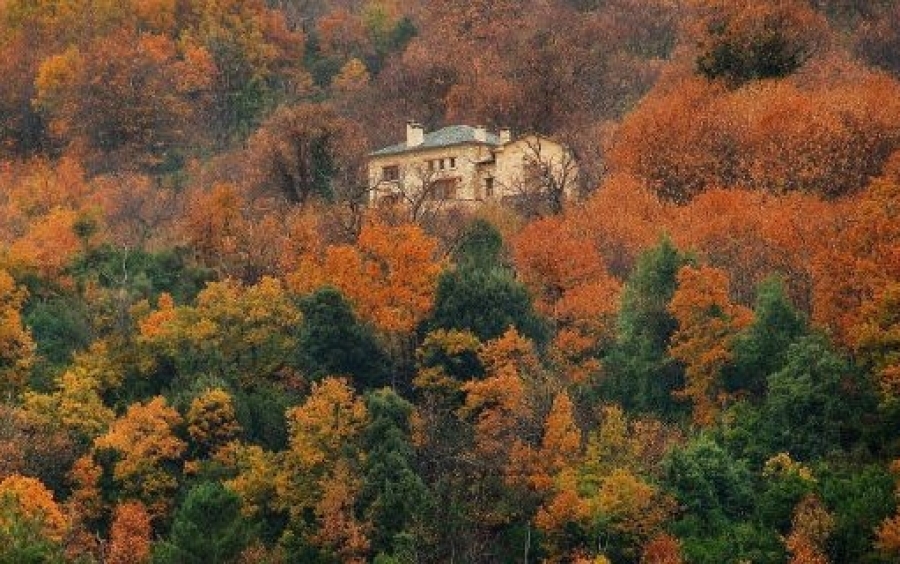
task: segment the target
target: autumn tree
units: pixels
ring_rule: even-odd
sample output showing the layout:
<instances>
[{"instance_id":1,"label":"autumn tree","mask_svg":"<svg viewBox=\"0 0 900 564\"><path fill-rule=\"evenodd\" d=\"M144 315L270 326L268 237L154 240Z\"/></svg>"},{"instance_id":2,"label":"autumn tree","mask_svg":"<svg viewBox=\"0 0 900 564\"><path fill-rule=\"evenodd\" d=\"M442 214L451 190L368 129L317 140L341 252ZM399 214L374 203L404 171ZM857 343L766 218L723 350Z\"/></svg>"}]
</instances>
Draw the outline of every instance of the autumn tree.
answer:
<instances>
[{"instance_id":1,"label":"autumn tree","mask_svg":"<svg viewBox=\"0 0 900 564\"><path fill-rule=\"evenodd\" d=\"M189 390L197 377L218 378L237 387L251 388L254 383L271 382L276 384L289 377L297 342L296 333L301 314L281 283L273 278L264 278L257 284L248 286L229 280L209 284L197 297L195 305L175 305L170 295L161 295L158 308L140 320L138 342L142 356L140 366L144 374L154 374L170 362L175 369L175 373L168 372L168 378L176 377L179 391Z\"/></svg>"},{"instance_id":2,"label":"autumn tree","mask_svg":"<svg viewBox=\"0 0 900 564\"><path fill-rule=\"evenodd\" d=\"M733 346L738 333L750 323L752 315L748 309L731 303L728 294L728 276L721 271L707 267L694 268L685 267L678 271L677 279L678 285L667 308L678 323L678 329L672 334L669 349L671 356L685 365L685 389L675 392L678 397L688 399L692 404L693 421L698 425L708 427L712 424L726 399L721 371L733 360Z\"/></svg>"},{"instance_id":3,"label":"autumn tree","mask_svg":"<svg viewBox=\"0 0 900 564\"><path fill-rule=\"evenodd\" d=\"M39 65L42 54L40 33L23 28L15 30L5 22L2 26L5 36L0 46L0 73L7 78L0 87L0 124L0 154L8 155L27 154L46 146L46 124L31 102L35 95L34 76Z\"/></svg>"},{"instance_id":4,"label":"autumn tree","mask_svg":"<svg viewBox=\"0 0 900 564\"><path fill-rule=\"evenodd\" d=\"M860 324L862 306L897 279L900 265L897 243L899 239L896 203L900 197L900 154L894 154L885 165L883 174L872 181L865 191L851 202L846 213L847 222L832 246L822 249L815 257L813 272L817 279L814 297L813 321L826 328L836 341L843 344L851 344L853 327Z\"/></svg>"},{"instance_id":5,"label":"autumn tree","mask_svg":"<svg viewBox=\"0 0 900 564\"><path fill-rule=\"evenodd\" d=\"M285 13L269 7L262 1L217 0L197 7L196 16L199 25L193 34L197 44L208 52L214 66L211 89L213 133L219 145L224 146L250 132L258 121L262 112L284 97L303 93L309 82L308 74L297 62L303 60L305 37L302 29L288 23Z\"/></svg>"},{"instance_id":6,"label":"autumn tree","mask_svg":"<svg viewBox=\"0 0 900 564\"><path fill-rule=\"evenodd\" d=\"M178 45L168 36L148 34L138 35L123 29L106 37L98 38L83 48L74 47L43 62L36 80L37 88L36 102L50 123L50 128L65 146L70 144L79 152L86 152L94 170L108 170L110 161L126 168L130 165L146 171L166 171L178 166L186 151L185 124L196 118L202 109L198 105L211 86L206 77L213 73L214 65L206 51L198 50L179 53Z\"/></svg>"},{"instance_id":7,"label":"autumn tree","mask_svg":"<svg viewBox=\"0 0 900 564\"><path fill-rule=\"evenodd\" d=\"M641 564L682 564L681 545L678 539L666 534L660 534L653 538L644 547L641 558Z\"/></svg>"},{"instance_id":8,"label":"autumn tree","mask_svg":"<svg viewBox=\"0 0 900 564\"><path fill-rule=\"evenodd\" d=\"M0 540L4 541L0 549L0 561L12 563L27 562L44 562L55 564L64 562L62 544L68 528L68 522L62 511L53 499L52 494L39 480L15 474L5 478L0 484Z\"/></svg>"},{"instance_id":9,"label":"autumn tree","mask_svg":"<svg viewBox=\"0 0 900 564\"><path fill-rule=\"evenodd\" d=\"M861 357L871 368L875 374L883 399L888 404L900 398L900 318L897 313L900 309L900 284L891 284L882 290L871 302L864 305L861 313L863 321L853 330L854 345Z\"/></svg>"},{"instance_id":10,"label":"autumn tree","mask_svg":"<svg viewBox=\"0 0 900 564\"><path fill-rule=\"evenodd\" d=\"M485 367L485 378L464 383L465 401L456 414L471 425L473 441L469 454L482 462L473 469L475 478L484 486L470 503L482 535L489 535L481 542L495 542L504 535L513 535L519 525L534 508L538 499L528 488L528 478L533 472L532 453L541 434L542 413L548 409L559 386L543 371L532 342L511 328L501 336L483 345L478 355ZM512 498L517 498L517 503L509 503ZM571 437L563 430L566 440Z\"/></svg>"},{"instance_id":11,"label":"autumn tree","mask_svg":"<svg viewBox=\"0 0 900 564\"><path fill-rule=\"evenodd\" d=\"M41 534L51 541L60 542L64 539L68 526L68 521L58 504L54 501L52 492L38 479L14 474L0 481L0 498L11 500L9 509L19 512L21 517L31 520L35 520L40 523ZM14 515L6 515L0 522L0 526L7 527L13 525L6 520Z\"/></svg>"},{"instance_id":12,"label":"autumn tree","mask_svg":"<svg viewBox=\"0 0 900 564\"><path fill-rule=\"evenodd\" d=\"M127 502L117 506L110 531L110 539L106 562L113 564L147 564L150 560L151 519L146 509L140 502Z\"/></svg>"},{"instance_id":13,"label":"autumn tree","mask_svg":"<svg viewBox=\"0 0 900 564\"><path fill-rule=\"evenodd\" d=\"M250 155L259 183L285 198L289 202L302 205L315 198L331 201L358 190L358 184L365 183L357 156L364 151L358 145L363 136L355 125L337 114L334 109L326 105L301 104L293 107L281 107L273 113L248 142Z\"/></svg>"},{"instance_id":14,"label":"autumn tree","mask_svg":"<svg viewBox=\"0 0 900 564\"><path fill-rule=\"evenodd\" d=\"M23 325L21 311L28 294L26 289L17 285L15 281L7 272L0 270L0 328L0 387L0 393L8 396L20 393L26 385L31 368L35 360L35 344L28 329Z\"/></svg>"},{"instance_id":15,"label":"autumn tree","mask_svg":"<svg viewBox=\"0 0 900 564\"><path fill-rule=\"evenodd\" d=\"M792 1L773 3L755 2L748 5L728 0L712 2L701 22L700 49L696 62L698 72L709 79L721 78L732 85L739 85L750 80L782 77L790 74L801 66L824 45L828 25L824 18L802 2Z\"/></svg>"},{"instance_id":16,"label":"autumn tree","mask_svg":"<svg viewBox=\"0 0 900 564\"><path fill-rule=\"evenodd\" d=\"M888 5L876 7L874 16L866 19L855 31L854 37L855 43L855 51L863 56L867 61L896 75L900 72L900 58L896 57L900 49L900 35L898 31L900 27L900 7Z\"/></svg>"},{"instance_id":17,"label":"autumn tree","mask_svg":"<svg viewBox=\"0 0 900 564\"><path fill-rule=\"evenodd\" d=\"M883 552L889 554L900 554L900 511L896 515L885 518L878 527L877 532L877 547ZM895 461L890 465L895 475L900 473L900 462ZM895 496L898 494L896 490Z\"/></svg>"},{"instance_id":18,"label":"autumn tree","mask_svg":"<svg viewBox=\"0 0 900 564\"><path fill-rule=\"evenodd\" d=\"M88 444L106 431L114 418L114 412L104 402L102 394L113 387L109 381L103 381L102 376L88 367L76 365L59 376L54 383L54 388L47 393L29 392L25 394L25 410L33 420L47 430L54 429L62 430L80 444Z\"/></svg>"},{"instance_id":19,"label":"autumn tree","mask_svg":"<svg viewBox=\"0 0 900 564\"><path fill-rule=\"evenodd\" d=\"M208 390L197 397L192 401L185 419L187 430L197 455L203 457L215 454L220 449L230 442L235 440L240 436L242 429L237 420L232 398L226 391L218 388Z\"/></svg>"},{"instance_id":20,"label":"autumn tree","mask_svg":"<svg viewBox=\"0 0 900 564\"><path fill-rule=\"evenodd\" d=\"M897 90L896 81L852 64L836 64L841 81L827 75L812 77L808 83L797 77L749 84L736 90L690 76L648 94L617 130L608 161L613 172L629 173L644 180L649 188L665 200L683 204L709 188L743 188L777 194L799 191L834 197L859 191L880 172L898 143L894 114L880 103L877 93Z\"/></svg>"},{"instance_id":21,"label":"autumn tree","mask_svg":"<svg viewBox=\"0 0 900 564\"><path fill-rule=\"evenodd\" d=\"M395 337L402 343L429 313L433 306L435 284L442 265L437 255L437 241L418 226L411 224L389 225L376 221L364 224L356 245L334 245L327 248L322 255L300 265L299 269L287 277L290 287L303 296L327 284L335 287L352 303L357 314L387 336Z\"/></svg>"},{"instance_id":22,"label":"autumn tree","mask_svg":"<svg viewBox=\"0 0 900 564\"><path fill-rule=\"evenodd\" d=\"M95 440L95 447L100 450L108 449L114 453L113 478L126 497L139 500L145 504L152 517L159 518L166 514L171 505L171 497L177 486L177 473L178 465L186 445L175 433L175 427L182 422L181 416L161 397L155 397L144 404L138 403L132 404L123 416L113 422L107 433Z\"/></svg>"},{"instance_id":23,"label":"autumn tree","mask_svg":"<svg viewBox=\"0 0 900 564\"><path fill-rule=\"evenodd\" d=\"M366 523L356 514L356 500L360 490L359 464L362 455L359 442L369 418L365 405L346 379L328 378L313 384L308 400L287 412L291 442L275 477L277 505L289 515L289 526L282 540L290 545L290 552L298 557L311 558L313 554L330 553L353 562L368 552L369 543Z\"/></svg>"},{"instance_id":24,"label":"autumn tree","mask_svg":"<svg viewBox=\"0 0 900 564\"><path fill-rule=\"evenodd\" d=\"M811 495L804 498L795 509L791 532L785 541L786 546L790 554L790 564L828 564L829 560L826 550L826 542L834 527L834 518L828 511L820 499Z\"/></svg>"},{"instance_id":25,"label":"autumn tree","mask_svg":"<svg viewBox=\"0 0 900 564\"><path fill-rule=\"evenodd\" d=\"M576 469L582 453L582 433L574 418L573 406L567 392L563 391L557 394L544 422L543 436L539 448L526 448L521 471L525 472L530 486L540 494L543 500L534 517L534 523L546 536L544 544L550 554L561 556L566 552L566 532L574 526L583 526L589 515L588 505L580 495L578 486Z\"/></svg>"},{"instance_id":26,"label":"autumn tree","mask_svg":"<svg viewBox=\"0 0 900 564\"><path fill-rule=\"evenodd\" d=\"M559 369L570 373L572 381L584 381L599 368L597 358L600 352L611 344L615 333L615 315L618 309L620 284L610 276L593 242L584 234L575 232L569 223L553 217L530 223L513 240L517 272L534 297L536 310L554 322L555 330L553 357L559 364Z\"/></svg>"}]
</instances>

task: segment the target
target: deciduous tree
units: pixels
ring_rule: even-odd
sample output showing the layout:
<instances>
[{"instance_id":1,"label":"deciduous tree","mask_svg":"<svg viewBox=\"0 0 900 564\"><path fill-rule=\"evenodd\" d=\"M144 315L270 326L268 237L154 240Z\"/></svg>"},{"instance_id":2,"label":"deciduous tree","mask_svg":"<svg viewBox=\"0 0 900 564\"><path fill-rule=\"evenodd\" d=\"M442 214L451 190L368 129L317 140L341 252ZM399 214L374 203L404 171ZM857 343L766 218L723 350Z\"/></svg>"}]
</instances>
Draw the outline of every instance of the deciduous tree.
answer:
<instances>
[{"instance_id":1,"label":"deciduous tree","mask_svg":"<svg viewBox=\"0 0 900 564\"><path fill-rule=\"evenodd\" d=\"M21 311L27 295L27 290L17 285L15 281L7 272L0 270L0 393L8 395L20 393L24 389L31 368L35 360L35 344L28 329L23 325Z\"/></svg>"},{"instance_id":2,"label":"deciduous tree","mask_svg":"<svg viewBox=\"0 0 900 564\"><path fill-rule=\"evenodd\" d=\"M693 421L698 425L707 427L713 424L718 413L726 399L722 372L726 365L732 361L734 341L737 336L752 320L752 313L746 308L732 304L728 296L728 276L721 271L710 267L693 268L689 266L679 270L677 277L678 285L667 308L678 323L678 329L672 334L669 349L670 354L685 365L685 388L674 393L679 397L689 400L692 404Z\"/></svg>"},{"instance_id":3,"label":"deciduous tree","mask_svg":"<svg viewBox=\"0 0 900 564\"><path fill-rule=\"evenodd\" d=\"M111 527L109 546L106 561L110 564L145 564L150 561L151 519L145 507L140 502L127 502L117 506Z\"/></svg>"},{"instance_id":4,"label":"deciduous tree","mask_svg":"<svg viewBox=\"0 0 900 564\"><path fill-rule=\"evenodd\" d=\"M112 423L108 432L94 441L97 449L109 449L115 452L117 459L113 468L113 477L125 496L140 500L155 519L166 515L171 506L171 497L177 486L175 471L185 449L185 442L175 434L175 427L182 423L181 416L161 397L156 397L144 404L138 403L132 404L123 416Z\"/></svg>"}]
</instances>

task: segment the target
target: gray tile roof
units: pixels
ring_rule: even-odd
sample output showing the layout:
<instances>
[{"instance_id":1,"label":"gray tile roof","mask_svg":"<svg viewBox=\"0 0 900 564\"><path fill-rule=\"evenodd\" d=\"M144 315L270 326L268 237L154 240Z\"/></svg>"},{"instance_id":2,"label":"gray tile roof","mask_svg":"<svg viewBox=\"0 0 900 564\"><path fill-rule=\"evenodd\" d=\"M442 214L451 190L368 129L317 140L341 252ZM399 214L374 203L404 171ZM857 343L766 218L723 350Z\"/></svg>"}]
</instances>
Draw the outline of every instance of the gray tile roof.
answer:
<instances>
[{"instance_id":1,"label":"gray tile roof","mask_svg":"<svg viewBox=\"0 0 900 564\"><path fill-rule=\"evenodd\" d=\"M370 153L371 156L377 156L395 154L410 151L469 143L477 143L475 136L475 128L467 125L454 125L424 134L424 142L420 145L409 147L404 143L389 146ZM497 135L487 132L486 137L486 143L490 145L499 145L500 141Z\"/></svg>"}]
</instances>

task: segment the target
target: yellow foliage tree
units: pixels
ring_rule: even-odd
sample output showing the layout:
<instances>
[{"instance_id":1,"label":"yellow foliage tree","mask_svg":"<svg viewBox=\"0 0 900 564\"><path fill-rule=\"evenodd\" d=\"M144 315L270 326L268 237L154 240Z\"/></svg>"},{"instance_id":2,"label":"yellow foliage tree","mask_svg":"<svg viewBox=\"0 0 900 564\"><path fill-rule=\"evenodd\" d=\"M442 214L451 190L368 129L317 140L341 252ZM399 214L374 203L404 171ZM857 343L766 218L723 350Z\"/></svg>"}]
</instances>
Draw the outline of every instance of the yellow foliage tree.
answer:
<instances>
[{"instance_id":1,"label":"yellow foliage tree","mask_svg":"<svg viewBox=\"0 0 900 564\"><path fill-rule=\"evenodd\" d=\"M233 280L211 283L198 296L195 306L175 306L170 296L164 295L160 297L158 309L142 319L139 324L140 332L138 342L144 352L143 369L149 372L155 369L159 357L173 360L181 371L189 375L201 373L236 381L242 385L249 386L259 379L279 379L289 375L283 370L296 349L295 330L300 321L300 313L281 283L273 278L265 277L257 284L246 287Z\"/></svg>"},{"instance_id":2,"label":"yellow foliage tree","mask_svg":"<svg viewBox=\"0 0 900 564\"><path fill-rule=\"evenodd\" d=\"M210 455L237 438L241 432L241 427L237 420L231 396L224 390L217 388L205 392L193 400L189 408L186 419L189 435L201 455Z\"/></svg>"},{"instance_id":3,"label":"yellow foliage tree","mask_svg":"<svg viewBox=\"0 0 900 564\"><path fill-rule=\"evenodd\" d=\"M279 507L297 516L320 501L324 486L336 463L347 456L355 457L353 445L368 422L368 414L364 403L355 393L352 386L346 379L329 377L313 385L311 392L304 404L288 411L289 446L275 479Z\"/></svg>"},{"instance_id":4,"label":"yellow foliage tree","mask_svg":"<svg viewBox=\"0 0 900 564\"><path fill-rule=\"evenodd\" d=\"M25 288L17 286L14 280L7 272L0 270L0 393L7 395L22 392L35 359L35 345L29 332L22 322L21 310L27 296Z\"/></svg>"},{"instance_id":5,"label":"yellow foliage tree","mask_svg":"<svg viewBox=\"0 0 900 564\"><path fill-rule=\"evenodd\" d=\"M26 519L40 523L41 531L47 539L56 542L62 541L69 527L69 522L53 498L52 492L38 479L15 474L6 478L0 482L0 498L9 497L13 499L17 508ZM9 526L4 521L4 517L0 514L0 527Z\"/></svg>"},{"instance_id":6,"label":"yellow foliage tree","mask_svg":"<svg viewBox=\"0 0 900 564\"><path fill-rule=\"evenodd\" d=\"M186 443L175 435L174 428L182 423L181 417L176 410L168 406L164 398L157 396L145 404L139 403L132 404L123 416L112 423L107 433L95 440L95 447L101 449L111 449L119 455L114 467L113 475L126 497L136 498L145 504L153 517L163 516L171 507L173 493L177 487L177 480L165 466L179 461L186 447Z\"/></svg>"}]
</instances>

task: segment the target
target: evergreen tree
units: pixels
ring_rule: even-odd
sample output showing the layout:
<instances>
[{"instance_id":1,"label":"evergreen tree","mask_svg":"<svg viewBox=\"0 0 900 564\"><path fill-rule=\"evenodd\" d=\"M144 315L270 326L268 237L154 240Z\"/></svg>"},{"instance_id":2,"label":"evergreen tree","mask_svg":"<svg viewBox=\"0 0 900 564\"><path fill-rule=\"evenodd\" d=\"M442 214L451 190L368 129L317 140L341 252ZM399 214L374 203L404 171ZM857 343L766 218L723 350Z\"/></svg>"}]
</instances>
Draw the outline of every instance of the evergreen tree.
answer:
<instances>
[{"instance_id":1,"label":"evergreen tree","mask_svg":"<svg viewBox=\"0 0 900 564\"><path fill-rule=\"evenodd\" d=\"M812 460L848 446L859 438L859 421L861 416L874 411L876 402L872 389L847 361L838 355L823 337L814 335L803 338L789 347L784 368L768 377L768 395L762 411L762 437L772 453L787 452L799 460Z\"/></svg>"},{"instance_id":2,"label":"evergreen tree","mask_svg":"<svg viewBox=\"0 0 900 564\"><path fill-rule=\"evenodd\" d=\"M303 323L299 337L299 355L300 367L308 377L317 380L330 375L350 375L359 388L370 388L386 384L390 380L387 357L378 345L372 330L358 321L351 307L338 290L325 286L302 300L300 306L303 316Z\"/></svg>"},{"instance_id":3,"label":"evergreen tree","mask_svg":"<svg viewBox=\"0 0 900 564\"><path fill-rule=\"evenodd\" d=\"M673 400L672 392L683 388L683 368L667 354L670 338L677 328L677 322L667 308L676 288L678 269L692 262L690 258L676 249L668 238L663 238L657 246L643 254L626 284L618 321L618 338L605 363L609 375L604 385L605 395L634 411L672 415L684 409Z\"/></svg>"},{"instance_id":4,"label":"evergreen tree","mask_svg":"<svg viewBox=\"0 0 900 564\"><path fill-rule=\"evenodd\" d=\"M772 277L763 281L758 287L756 303L754 309L754 321L736 340L734 348L734 361L732 366L726 370L726 385L730 391L745 390L753 397L761 399L765 392L766 378L784 367L789 346L807 332L806 323L802 316L796 311L786 295L783 280L777 277Z\"/></svg>"},{"instance_id":5,"label":"evergreen tree","mask_svg":"<svg viewBox=\"0 0 900 564\"><path fill-rule=\"evenodd\" d=\"M440 329L453 329L470 331L483 342L498 338L512 325L519 333L539 343L546 339L546 328L533 309L531 297L524 285L517 281L512 271L501 262L502 238L497 229L484 221L475 221L463 236L454 256L457 269L444 272L440 277L435 295L435 306L430 320L426 322L425 328L428 332Z\"/></svg>"},{"instance_id":6,"label":"evergreen tree","mask_svg":"<svg viewBox=\"0 0 900 564\"><path fill-rule=\"evenodd\" d=\"M360 498L374 527L372 535L373 552L395 552L406 544L405 540L416 540L410 530L422 513L428 498L427 488L414 468L415 452L410 440L409 417L414 407L390 389L383 389L367 395L367 406L371 419L363 437L363 445L367 453L364 466L364 484Z\"/></svg>"},{"instance_id":7,"label":"evergreen tree","mask_svg":"<svg viewBox=\"0 0 900 564\"><path fill-rule=\"evenodd\" d=\"M233 562L247 545L251 537L251 530L240 513L241 505L240 498L217 482L207 482L196 486L189 491L184 501L175 514L169 539L157 545L153 557L154 564L223 564Z\"/></svg>"}]
</instances>

